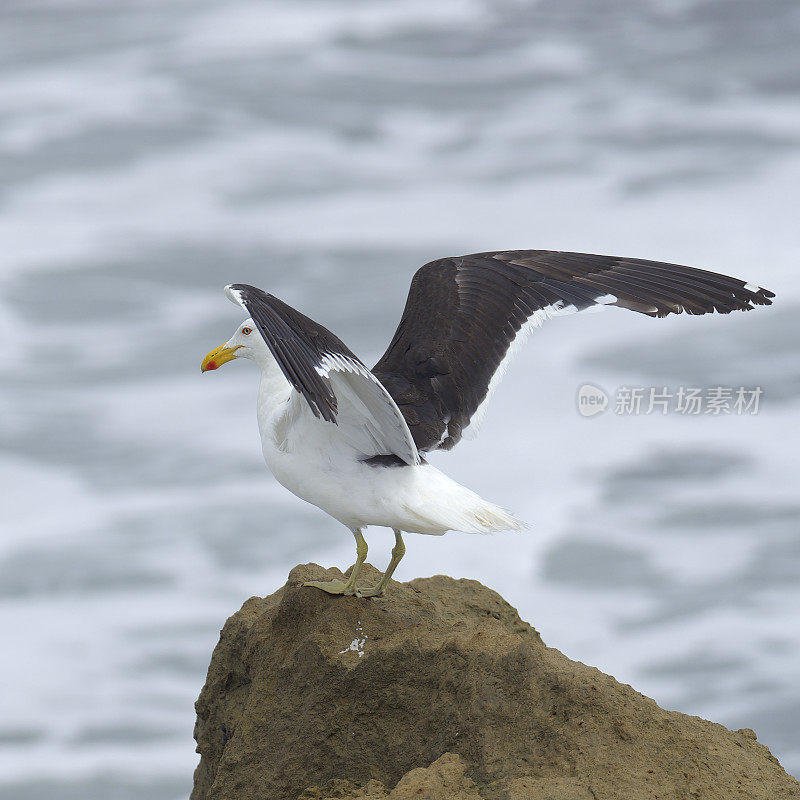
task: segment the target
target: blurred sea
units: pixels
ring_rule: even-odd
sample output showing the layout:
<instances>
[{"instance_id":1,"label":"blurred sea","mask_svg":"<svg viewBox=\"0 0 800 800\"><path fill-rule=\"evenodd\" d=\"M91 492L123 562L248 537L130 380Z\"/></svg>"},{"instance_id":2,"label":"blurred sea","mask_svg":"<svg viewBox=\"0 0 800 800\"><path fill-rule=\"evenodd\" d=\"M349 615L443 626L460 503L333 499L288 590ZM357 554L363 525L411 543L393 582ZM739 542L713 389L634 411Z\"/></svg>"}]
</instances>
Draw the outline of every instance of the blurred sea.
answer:
<instances>
[{"instance_id":1,"label":"blurred sea","mask_svg":"<svg viewBox=\"0 0 800 800\"><path fill-rule=\"evenodd\" d=\"M479 438L433 460L448 473L532 523L524 535L411 537L398 579L441 572L478 579L502 592L552 645L629 683L667 707L754 730L789 770L800 776L800 514L798 441L800 297L800 5L779 0L473 1L318 0L289 3L205 0L4 0L0 13L0 481L3 489L0 547L0 795L21 800L173 800L187 795L194 766L193 706L222 623L248 596L273 592L296 562L349 566L354 545L347 530L279 487L262 464L255 419L256 373L247 361L201 377L200 358L231 334L241 317L220 291L237 280L263 286L329 327L372 364L394 333L413 270L431 258L480 250L533 247L622 254L709 267L776 290L776 306L747 314L655 320L617 310L554 320L537 333L500 386ZM759 415L578 415L574 398L585 381L614 392L618 386L762 386ZM370 561L383 567L393 537L373 529Z\"/></svg>"}]
</instances>

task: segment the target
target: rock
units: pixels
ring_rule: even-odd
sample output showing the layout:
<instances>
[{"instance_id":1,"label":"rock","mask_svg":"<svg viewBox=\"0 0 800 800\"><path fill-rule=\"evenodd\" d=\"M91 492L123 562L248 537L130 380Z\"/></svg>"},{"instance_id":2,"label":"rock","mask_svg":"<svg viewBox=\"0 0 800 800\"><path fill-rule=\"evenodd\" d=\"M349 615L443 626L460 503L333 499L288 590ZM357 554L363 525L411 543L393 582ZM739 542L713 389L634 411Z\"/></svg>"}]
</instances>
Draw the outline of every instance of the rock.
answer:
<instances>
[{"instance_id":1,"label":"rock","mask_svg":"<svg viewBox=\"0 0 800 800\"><path fill-rule=\"evenodd\" d=\"M197 702L196 738L201 755L191 800L564 800L762 800L800 799L800 786L748 729L736 733L706 720L664 710L633 689L544 645L538 634L499 595L476 582L439 576L392 584L383 598L334 597L299 584L343 575L312 564L293 569L285 586L267 598L252 598L227 621L211 660L206 683ZM376 581L379 573L365 564L364 582Z\"/></svg>"},{"instance_id":2,"label":"rock","mask_svg":"<svg viewBox=\"0 0 800 800\"><path fill-rule=\"evenodd\" d=\"M415 768L403 776L388 796L389 800L412 800L424 797L428 800L451 800L455 798L462 800L482 800L474 781L465 776L467 767L461 757L452 753L446 753L426 768Z\"/></svg>"}]
</instances>

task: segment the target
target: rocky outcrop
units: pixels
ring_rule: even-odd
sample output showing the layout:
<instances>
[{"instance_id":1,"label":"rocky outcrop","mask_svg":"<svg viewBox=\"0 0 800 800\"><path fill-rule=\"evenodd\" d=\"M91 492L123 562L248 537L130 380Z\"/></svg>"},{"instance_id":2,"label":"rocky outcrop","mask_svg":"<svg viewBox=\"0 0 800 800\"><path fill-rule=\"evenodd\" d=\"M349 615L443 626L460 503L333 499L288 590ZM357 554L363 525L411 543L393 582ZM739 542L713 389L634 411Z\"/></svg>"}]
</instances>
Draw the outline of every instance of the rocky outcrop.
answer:
<instances>
[{"instance_id":1,"label":"rocky outcrop","mask_svg":"<svg viewBox=\"0 0 800 800\"><path fill-rule=\"evenodd\" d=\"M191 800L423 800L758 800L800 799L800 786L748 729L734 732L706 720L664 710L635 690L544 645L540 637L498 594L473 581L439 576L392 584L383 598L334 597L299 585L304 581L341 577L341 573L311 564L294 568L286 585L268 598L252 598L225 624L197 705L196 739L201 756ZM366 584L379 575L367 564L363 572Z\"/></svg>"}]
</instances>

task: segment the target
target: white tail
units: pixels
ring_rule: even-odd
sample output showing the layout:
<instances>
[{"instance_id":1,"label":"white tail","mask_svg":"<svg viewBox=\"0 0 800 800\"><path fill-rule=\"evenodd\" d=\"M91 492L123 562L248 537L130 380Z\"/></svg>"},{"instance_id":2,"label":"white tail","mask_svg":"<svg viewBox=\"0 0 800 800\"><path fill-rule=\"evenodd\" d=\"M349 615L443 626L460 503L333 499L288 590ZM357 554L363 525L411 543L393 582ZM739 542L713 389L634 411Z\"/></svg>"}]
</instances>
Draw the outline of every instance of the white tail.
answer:
<instances>
[{"instance_id":1,"label":"white tail","mask_svg":"<svg viewBox=\"0 0 800 800\"><path fill-rule=\"evenodd\" d=\"M424 469L425 481L419 492L421 502L413 507L406 505L405 510L409 515L413 515L415 527L404 528L412 532L435 534L442 534L448 530L470 533L488 533L506 530L520 530L526 528L526 524L501 507L487 501L469 489L457 483L428 464Z\"/></svg>"}]
</instances>

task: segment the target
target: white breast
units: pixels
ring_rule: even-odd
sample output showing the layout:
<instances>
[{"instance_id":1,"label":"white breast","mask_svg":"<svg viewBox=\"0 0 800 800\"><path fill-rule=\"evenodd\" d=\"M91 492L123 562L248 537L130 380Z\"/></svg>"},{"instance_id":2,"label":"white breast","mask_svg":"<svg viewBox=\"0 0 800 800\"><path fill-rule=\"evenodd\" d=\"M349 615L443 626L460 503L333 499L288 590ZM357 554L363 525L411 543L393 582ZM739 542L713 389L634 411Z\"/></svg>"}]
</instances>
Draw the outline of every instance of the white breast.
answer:
<instances>
[{"instance_id":1,"label":"white breast","mask_svg":"<svg viewBox=\"0 0 800 800\"><path fill-rule=\"evenodd\" d=\"M297 496L321 509L351 529L375 525L428 534L441 534L448 530L480 532L520 527L520 523L502 509L481 499L477 494L455 482L432 466L425 464L411 466L377 467L365 463L363 454L342 437L339 426L319 419L309 412L303 399L287 385L276 389L275 382L262 379L258 403L258 419L264 457L268 467L279 482Z\"/></svg>"},{"instance_id":2,"label":"white breast","mask_svg":"<svg viewBox=\"0 0 800 800\"><path fill-rule=\"evenodd\" d=\"M352 505L346 499L363 468L357 458L357 453L337 436L336 425L319 420L299 405L305 401L296 395L281 401L268 391L259 391L258 418L263 454L268 467L278 481L297 496L319 507L352 528L354 522Z\"/></svg>"}]
</instances>

